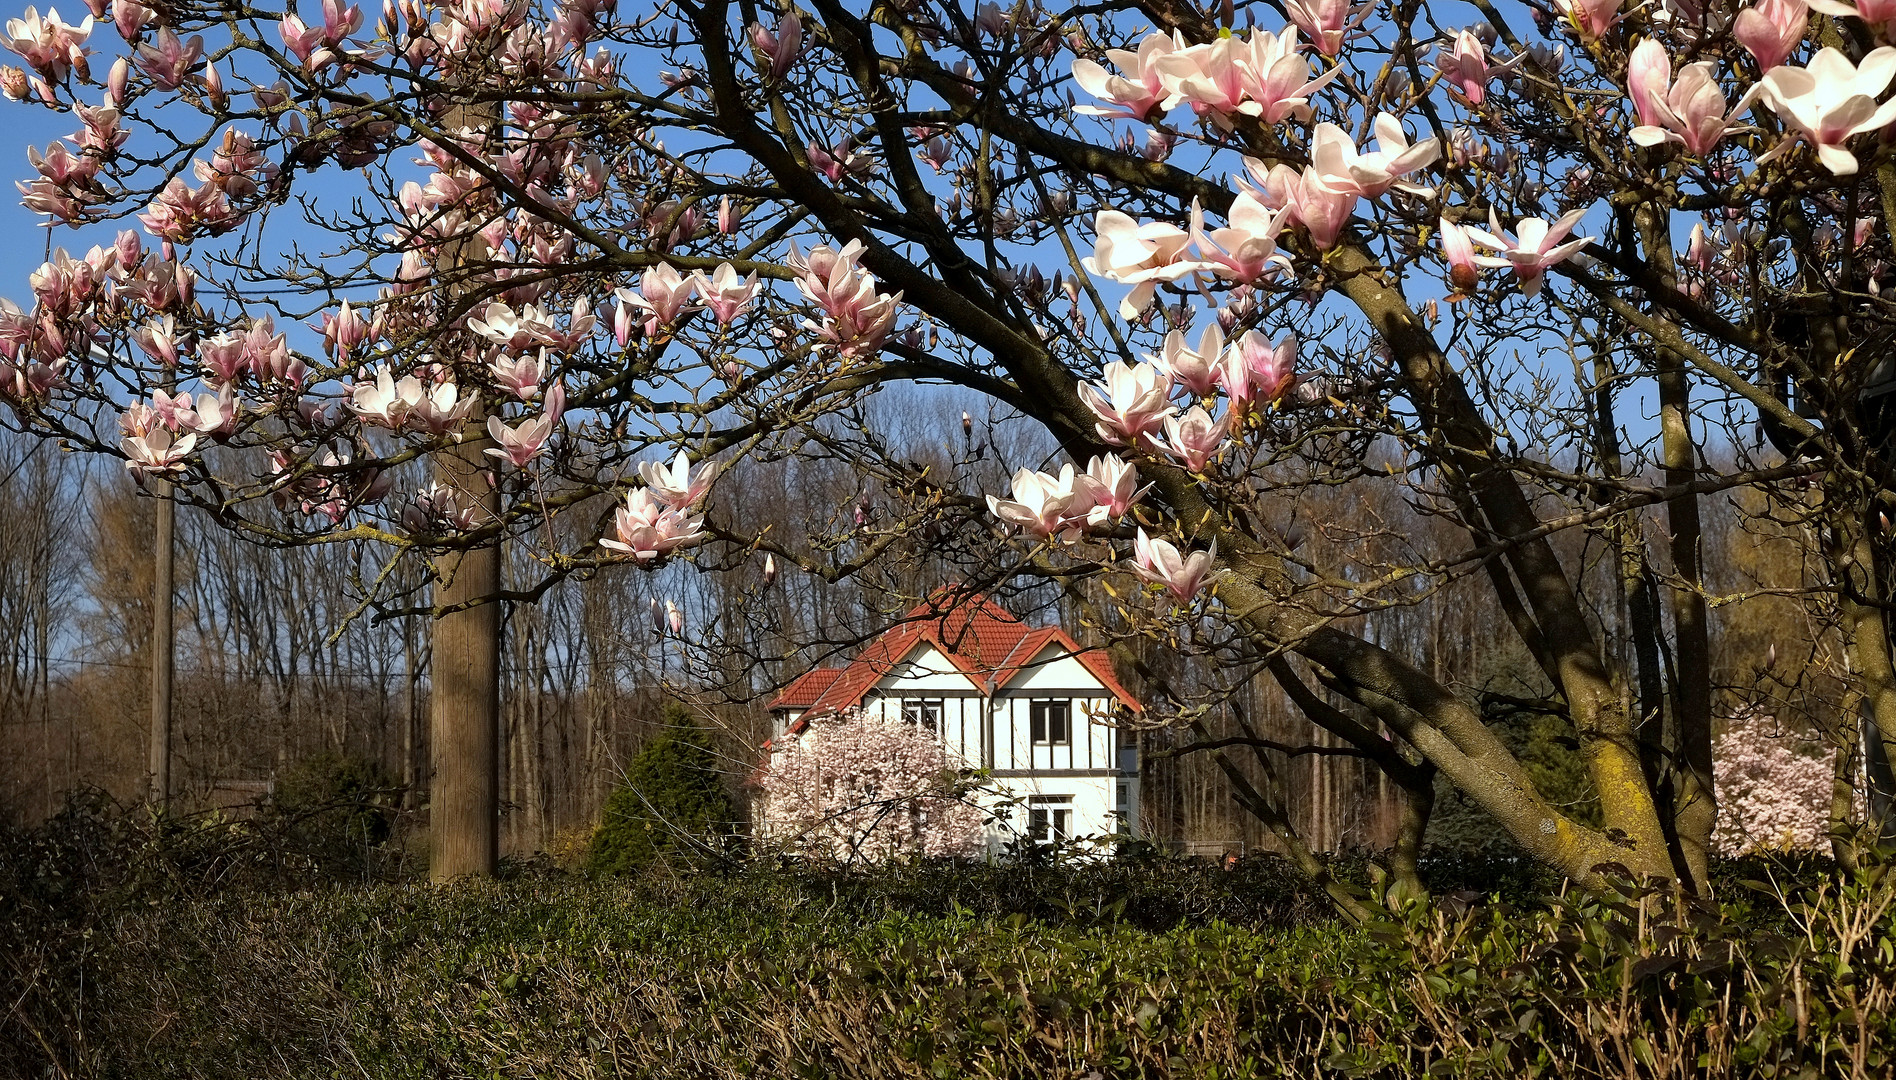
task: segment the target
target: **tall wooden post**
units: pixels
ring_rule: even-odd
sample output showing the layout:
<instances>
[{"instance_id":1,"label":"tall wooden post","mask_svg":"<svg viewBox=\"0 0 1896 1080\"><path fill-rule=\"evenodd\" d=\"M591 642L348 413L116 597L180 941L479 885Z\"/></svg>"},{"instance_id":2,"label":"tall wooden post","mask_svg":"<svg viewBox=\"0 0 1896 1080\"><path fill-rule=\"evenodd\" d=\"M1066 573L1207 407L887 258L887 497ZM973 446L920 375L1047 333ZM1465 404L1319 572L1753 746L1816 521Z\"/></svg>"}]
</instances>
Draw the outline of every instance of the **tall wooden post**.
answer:
<instances>
[{"instance_id":1,"label":"tall wooden post","mask_svg":"<svg viewBox=\"0 0 1896 1080\"><path fill-rule=\"evenodd\" d=\"M468 875L489 876L498 862L500 675L501 605L496 600L440 616L433 624L430 657L431 692L429 699L433 772L430 790L431 879L441 882ZM433 589L437 609L497 596L501 586L501 548L496 542L445 556L437 562L441 576ZM491 443L472 423L463 444L436 453L436 476L466 505L478 506L478 520L491 521L499 512L499 496L485 476L488 460L480 452Z\"/></svg>"},{"instance_id":2,"label":"tall wooden post","mask_svg":"<svg viewBox=\"0 0 1896 1080\"><path fill-rule=\"evenodd\" d=\"M449 554L438 560L434 599L437 610L481 600L489 601L441 616L433 622L430 650L431 690L430 877L438 882L469 876L492 876L498 864L501 601L501 547L498 538L485 545ZM477 528L494 522L500 511L500 494L487 475L491 460L482 451L495 444L486 436L484 410L478 408L468 422L462 442L434 453L436 479L451 491L460 505L474 508ZM499 115L496 102L451 107L443 122L447 130L491 131ZM484 242L477 235L446 246L437 262L437 271L449 271L486 255ZM447 282L441 303L449 306L458 288Z\"/></svg>"},{"instance_id":3,"label":"tall wooden post","mask_svg":"<svg viewBox=\"0 0 1896 1080\"><path fill-rule=\"evenodd\" d=\"M170 759L174 665L174 630L175 508L169 482L156 481L159 498L156 509L152 607L150 701L150 737L148 775L148 801L161 811L167 808L171 794Z\"/></svg>"}]
</instances>

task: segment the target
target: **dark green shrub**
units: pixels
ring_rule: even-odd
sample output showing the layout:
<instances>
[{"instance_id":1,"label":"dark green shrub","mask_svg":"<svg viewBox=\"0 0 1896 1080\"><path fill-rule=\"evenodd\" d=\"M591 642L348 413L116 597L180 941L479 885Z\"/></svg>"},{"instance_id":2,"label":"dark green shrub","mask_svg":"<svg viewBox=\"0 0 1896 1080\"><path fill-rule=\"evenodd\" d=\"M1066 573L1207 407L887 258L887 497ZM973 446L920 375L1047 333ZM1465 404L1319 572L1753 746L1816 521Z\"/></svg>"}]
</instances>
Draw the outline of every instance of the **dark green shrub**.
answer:
<instances>
[{"instance_id":1,"label":"dark green shrub","mask_svg":"<svg viewBox=\"0 0 1896 1080\"><path fill-rule=\"evenodd\" d=\"M72 1026L50 1030L71 1074L99 1076L652 1077L1247 1077L1252 1076L1721 1078L1888 1075L1896 972L1888 885L1869 874L1824 877L1784 894L1747 892L1703 909L1656 891L1554 897L1532 913L1499 906L1417 906L1365 932L1335 925L1257 929L1213 921L1150 932L1092 913L1051 922L1015 915L869 913L813 894L789 898L776 877L695 874L598 881L547 875L504 882L217 898L131 909L100 928L77 979L57 986ZM1757 930L1775 908L1804 927L1796 937Z\"/></svg>"},{"instance_id":2,"label":"dark green shrub","mask_svg":"<svg viewBox=\"0 0 1896 1080\"><path fill-rule=\"evenodd\" d=\"M634 873L661 859L696 859L723 851L734 831L735 810L711 744L711 733L697 723L681 703L667 702L663 713L664 729L632 759L623 783L607 798L601 823L592 836L586 860L586 870L593 875Z\"/></svg>"},{"instance_id":3,"label":"dark green shrub","mask_svg":"<svg viewBox=\"0 0 1896 1080\"><path fill-rule=\"evenodd\" d=\"M376 764L355 756L326 752L300 760L279 774L263 811L270 824L280 828L294 847L341 870L359 872L370 857L369 852L390 839L398 790L397 782Z\"/></svg>"}]
</instances>

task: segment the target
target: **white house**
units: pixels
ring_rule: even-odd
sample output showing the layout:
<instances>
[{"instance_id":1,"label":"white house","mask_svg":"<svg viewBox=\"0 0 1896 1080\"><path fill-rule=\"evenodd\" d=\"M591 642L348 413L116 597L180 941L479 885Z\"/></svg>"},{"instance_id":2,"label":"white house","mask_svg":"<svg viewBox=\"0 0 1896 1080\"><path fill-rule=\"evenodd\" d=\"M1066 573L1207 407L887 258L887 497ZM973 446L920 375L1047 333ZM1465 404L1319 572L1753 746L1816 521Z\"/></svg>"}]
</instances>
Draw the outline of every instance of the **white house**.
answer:
<instances>
[{"instance_id":1,"label":"white house","mask_svg":"<svg viewBox=\"0 0 1896 1080\"><path fill-rule=\"evenodd\" d=\"M1024 835L1038 839L1100 837L1137 830L1138 754L1130 734L1101 720L1142 710L1100 652L1084 650L1059 627L1030 627L989 599L967 602L942 615L924 604L872 642L849 664L814 669L790 684L770 705L778 736L850 707L898 715L932 729L972 768L988 768L995 782L985 802L1021 799L1009 821L990 827L991 846Z\"/></svg>"}]
</instances>

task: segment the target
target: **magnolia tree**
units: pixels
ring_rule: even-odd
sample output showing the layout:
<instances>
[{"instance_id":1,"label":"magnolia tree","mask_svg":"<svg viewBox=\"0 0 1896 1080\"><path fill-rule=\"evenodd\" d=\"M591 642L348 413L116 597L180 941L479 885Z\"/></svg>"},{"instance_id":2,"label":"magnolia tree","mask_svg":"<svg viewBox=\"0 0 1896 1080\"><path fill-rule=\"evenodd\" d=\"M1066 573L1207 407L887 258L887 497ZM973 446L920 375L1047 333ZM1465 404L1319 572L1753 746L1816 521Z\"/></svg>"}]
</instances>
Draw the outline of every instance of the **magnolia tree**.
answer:
<instances>
[{"instance_id":1,"label":"magnolia tree","mask_svg":"<svg viewBox=\"0 0 1896 1080\"><path fill-rule=\"evenodd\" d=\"M779 737L758 784L763 800L761 820L766 838L807 854L849 863L907 857L969 857L982 849L985 814L960 787L960 767L935 734L917 724L853 709L816 720L800 733Z\"/></svg>"},{"instance_id":2,"label":"magnolia tree","mask_svg":"<svg viewBox=\"0 0 1896 1080\"><path fill-rule=\"evenodd\" d=\"M1896 679L1888 639L1884 346L1896 156L1881 135L1896 113L1892 10L1831 0L1553 0L1553 5L1325 0L962 5L935 0L679 1L621 11L609 0L408 0L279 11L214 1L94 0L90 18L29 10L9 24L8 95L72 120L69 138L29 153L25 203L79 237L32 277L32 303L0 312L1 388L19 426L107 455L232 528L274 543L373 541L434 568L437 833L437 872L491 866L493 692L500 603L528 600L561 576L685 558L726 568L759 552L800 571L841 578L918 539L982 568L970 581L1100 579L1121 601L1101 632L1216 656L1219 671L1274 678L1316 722L1407 790L1413 843L1438 772L1547 865L1587 882L1607 863L1703 888L1713 829L1711 610L1700 501L1743 486L1777 527L1803 530L1826 565L1810 601L1835 615L1869 730L1896 742ZM1569 720L1604 816L1596 827L1549 800L1488 724L1484 698L1376 628L1379 611L1438 603L1462 577L1488 588L1538 675L1524 706ZM1038 429L1050 457L1022 462L1008 492L892 452L863 399L895 382L947 384L992 400L988 423ZM879 495L820 543L700 512L714 468L741 485L748 460L796 452L849 460ZM1375 500L1400 499L1460 530L1448 546L1385 527ZM500 544L530 549L541 578L501 583Z\"/></svg>"},{"instance_id":3,"label":"magnolia tree","mask_svg":"<svg viewBox=\"0 0 1896 1080\"><path fill-rule=\"evenodd\" d=\"M1758 710L1745 710L1727 719L1715 742L1715 779L1722 812L1713 838L1720 852L1733 856L1756 850L1810 849L1823 847L1829 840L1836 771L1837 750L1819 741L1797 738L1770 715Z\"/></svg>"}]
</instances>

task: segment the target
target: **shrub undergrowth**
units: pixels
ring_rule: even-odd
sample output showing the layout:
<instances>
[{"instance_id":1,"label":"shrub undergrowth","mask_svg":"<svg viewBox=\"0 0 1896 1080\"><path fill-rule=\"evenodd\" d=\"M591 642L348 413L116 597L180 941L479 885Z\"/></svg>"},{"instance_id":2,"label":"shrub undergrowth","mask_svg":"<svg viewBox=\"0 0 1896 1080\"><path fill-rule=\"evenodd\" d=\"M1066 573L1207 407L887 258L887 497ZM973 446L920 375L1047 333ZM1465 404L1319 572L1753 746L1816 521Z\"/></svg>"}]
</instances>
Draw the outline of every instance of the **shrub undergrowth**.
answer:
<instances>
[{"instance_id":1,"label":"shrub undergrowth","mask_svg":"<svg viewBox=\"0 0 1896 1080\"><path fill-rule=\"evenodd\" d=\"M1628 885L1617 894L1552 893L1526 905L1448 893L1362 929L1338 924L1276 859L1249 859L1233 872L1161 857L1061 866L910 865L858 875L761 862L604 880L519 868L509 880L447 887L287 877L273 882L211 838L151 837L136 823L99 815L65 823L86 835L55 842L47 829L0 838L0 895L8 937L0 1074L93 1077L1172 1077L1308 1076L1613 1077L1886 1076L1896 965L1889 886L1879 866L1849 874L1817 862L1726 865L1715 907ZM82 867L63 878L48 867L65 859Z\"/></svg>"}]
</instances>

